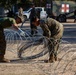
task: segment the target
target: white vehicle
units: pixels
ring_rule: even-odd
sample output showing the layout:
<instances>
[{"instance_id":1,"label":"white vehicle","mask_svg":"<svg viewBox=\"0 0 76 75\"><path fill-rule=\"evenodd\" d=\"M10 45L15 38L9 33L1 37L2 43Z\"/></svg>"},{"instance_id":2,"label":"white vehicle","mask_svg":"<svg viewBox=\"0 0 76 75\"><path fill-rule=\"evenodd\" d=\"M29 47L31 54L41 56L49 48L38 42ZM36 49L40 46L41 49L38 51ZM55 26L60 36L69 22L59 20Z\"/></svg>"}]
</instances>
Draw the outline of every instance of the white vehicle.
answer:
<instances>
[{"instance_id":1,"label":"white vehicle","mask_svg":"<svg viewBox=\"0 0 76 75\"><path fill-rule=\"evenodd\" d=\"M43 7L42 10L40 13L40 19L46 19L47 18L47 14L45 10L44 9Z\"/></svg>"},{"instance_id":2,"label":"white vehicle","mask_svg":"<svg viewBox=\"0 0 76 75\"><path fill-rule=\"evenodd\" d=\"M43 19L47 17L47 14L44 7L35 7L36 12L38 10L42 11L40 13L40 18ZM25 19L29 19L30 13L32 8L30 8L26 11L23 11L23 14ZM15 13L18 14L18 12Z\"/></svg>"}]
</instances>

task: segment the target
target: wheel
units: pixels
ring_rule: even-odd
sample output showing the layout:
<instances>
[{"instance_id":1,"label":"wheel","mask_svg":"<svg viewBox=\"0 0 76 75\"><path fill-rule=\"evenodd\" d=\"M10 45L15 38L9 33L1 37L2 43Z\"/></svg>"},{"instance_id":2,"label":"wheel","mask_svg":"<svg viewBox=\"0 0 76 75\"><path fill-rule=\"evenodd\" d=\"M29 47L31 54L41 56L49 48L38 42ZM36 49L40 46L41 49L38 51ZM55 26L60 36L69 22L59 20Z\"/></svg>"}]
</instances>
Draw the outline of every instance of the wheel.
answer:
<instances>
[{"instance_id":1,"label":"wheel","mask_svg":"<svg viewBox=\"0 0 76 75\"><path fill-rule=\"evenodd\" d=\"M58 21L61 22L66 22L66 15L62 14L61 13L58 17Z\"/></svg>"},{"instance_id":2,"label":"wheel","mask_svg":"<svg viewBox=\"0 0 76 75\"><path fill-rule=\"evenodd\" d=\"M24 20L28 19L27 18L26 14L25 16L24 14Z\"/></svg>"},{"instance_id":3,"label":"wheel","mask_svg":"<svg viewBox=\"0 0 76 75\"><path fill-rule=\"evenodd\" d=\"M27 46L27 44L23 44L19 49L18 53L18 57L22 59L34 59L42 56L48 53L48 50L45 48L44 47L43 42L34 42L32 43L31 41L30 44L29 42Z\"/></svg>"}]
</instances>

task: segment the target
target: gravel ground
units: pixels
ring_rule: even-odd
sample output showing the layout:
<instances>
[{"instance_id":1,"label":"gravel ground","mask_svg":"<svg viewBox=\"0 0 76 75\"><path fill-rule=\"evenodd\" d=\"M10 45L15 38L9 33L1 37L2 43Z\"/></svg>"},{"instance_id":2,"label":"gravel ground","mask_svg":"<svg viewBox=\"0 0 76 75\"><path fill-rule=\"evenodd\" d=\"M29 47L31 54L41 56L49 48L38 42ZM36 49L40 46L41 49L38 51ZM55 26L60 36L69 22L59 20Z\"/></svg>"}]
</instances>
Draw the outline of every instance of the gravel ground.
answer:
<instances>
[{"instance_id":1,"label":"gravel ground","mask_svg":"<svg viewBox=\"0 0 76 75\"><path fill-rule=\"evenodd\" d=\"M0 75L76 75L76 44L64 43L61 44L60 47L58 54L58 57L62 59L59 61L57 61L53 63L45 63L44 60L45 62L48 58L48 54L47 54L44 56L36 59L26 60L20 60L22 59L18 58L17 53L17 49L18 45L15 43L16 44L11 43L9 44L7 44L7 48L5 57L11 60L11 62L9 63L0 63Z\"/></svg>"},{"instance_id":2,"label":"gravel ground","mask_svg":"<svg viewBox=\"0 0 76 75\"><path fill-rule=\"evenodd\" d=\"M45 63L44 60L47 60L48 56L48 54L47 54L44 56L36 59L30 60L22 60L17 57L17 46L16 44L12 45L12 46L8 44L7 47L7 49L5 57L11 60L11 62L9 63L0 63L0 75L76 75L76 44L63 44L59 46L61 46L60 48L60 52L58 53L58 57L61 58L61 61L57 61L53 63Z\"/></svg>"}]
</instances>

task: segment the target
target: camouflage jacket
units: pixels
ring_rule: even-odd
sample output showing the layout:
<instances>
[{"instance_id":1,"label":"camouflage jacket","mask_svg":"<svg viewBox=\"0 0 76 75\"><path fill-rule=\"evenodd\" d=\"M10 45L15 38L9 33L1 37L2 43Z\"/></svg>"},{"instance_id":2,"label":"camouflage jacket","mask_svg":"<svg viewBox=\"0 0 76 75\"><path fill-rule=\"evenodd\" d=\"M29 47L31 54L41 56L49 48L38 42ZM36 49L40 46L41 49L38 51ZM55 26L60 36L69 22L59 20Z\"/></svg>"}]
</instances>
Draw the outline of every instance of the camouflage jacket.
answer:
<instances>
[{"instance_id":1,"label":"camouflage jacket","mask_svg":"<svg viewBox=\"0 0 76 75\"><path fill-rule=\"evenodd\" d=\"M45 21L43 20L40 21L40 25L43 31L43 35L49 37L49 38L54 36L58 34L58 33L62 33L61 30L63 27L63 25L54 19L50 18L47 18Z\"/></svg>"}]
</instances>

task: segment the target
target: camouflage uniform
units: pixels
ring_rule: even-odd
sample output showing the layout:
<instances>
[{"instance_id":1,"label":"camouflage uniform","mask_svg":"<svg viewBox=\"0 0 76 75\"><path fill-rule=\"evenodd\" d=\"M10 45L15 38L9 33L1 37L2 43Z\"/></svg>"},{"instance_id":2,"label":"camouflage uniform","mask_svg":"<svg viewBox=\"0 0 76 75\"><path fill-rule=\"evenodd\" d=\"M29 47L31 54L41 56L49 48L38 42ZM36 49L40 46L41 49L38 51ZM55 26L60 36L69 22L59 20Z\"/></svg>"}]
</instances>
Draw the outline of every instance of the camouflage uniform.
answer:
<instances>
[{"instance_id":1,"label":"camouflage uniform","mask_svg":"<svg viewBox=\"0 0 76 75\"><path fill-rule=\"evenodd\" d=\"M19 11L17 12L19 12L18 16L23 16L23 9L20 7Z\"/></svg>"},{"instance_id":2,"label":"camouflage uniform","mask_svg":"<svg viewBox=\"0 0 76 75\"><path fill-rule=\"evenodd\" d=\"M23 23L26 19L24 19L23 12L23 8L20 7L19 11L17 12L19 12L18 17L20 17L22 20Z\"/></svg>"},{"instance_id":3,"label":"camouflage uniform","mask_svg":"<svg viewBox=\"0 0 76 75\"><path fill-rule=\"evenodd\" d=\"M14 19L12 18L0 18L0 55L3 55L4 57L6 48L6 43L4 33L3 29L8 27L13 26L11 25L16 23Z\"/></svg>"},{"instance_id":4,"label":"camouflage uniform","mask_svg":"<svg viewBox=\"0 0 76 75\"><path fill-rule=\"evenodd\" d=\"M51 61L56 60L57 60L57 53L59 46L60 39L62 38L63 32L63 25L57 21L51 18L47 18L46 21L42 20L39 22L41 22L40 25L43 31L43 35L49 38L50 40L48 40L48 44L49 56L50 57L49 60L53 60ZM51 39L51 38L52 38L53 39Z\"/></svg>"}]
</instances>

